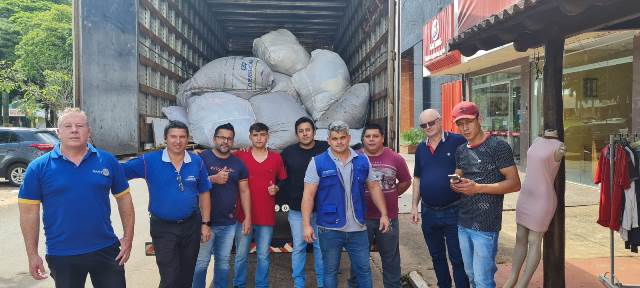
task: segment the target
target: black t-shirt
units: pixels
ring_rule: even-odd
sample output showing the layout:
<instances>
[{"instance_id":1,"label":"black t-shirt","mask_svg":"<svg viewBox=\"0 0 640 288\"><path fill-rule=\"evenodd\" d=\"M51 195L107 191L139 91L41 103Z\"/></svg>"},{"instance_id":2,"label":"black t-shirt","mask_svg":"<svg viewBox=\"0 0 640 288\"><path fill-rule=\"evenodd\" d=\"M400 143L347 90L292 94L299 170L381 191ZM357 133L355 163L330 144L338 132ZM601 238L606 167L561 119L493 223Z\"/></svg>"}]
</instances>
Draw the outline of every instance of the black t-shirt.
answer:
<instances>
[{"instance_id":1,"label":"black t-shirt","mask_svg":"<svg viewBox=\"0 0 640 288\"><path fill-rule=\"evenodd\" d=\"M464 178L469 179L481 184L491 184L500 182L505 180L505 176L500 173L500 169L510 167L515 165L512 150L508 143L495 137L489 137L485 142L474 148L470 148L465 144L458 147L456 154L456 164L457 168L462 170ZM493 195L480 193L469 196L462 196L459 208L459 224L464 227L470 229L487 232L496 232L501 230L502 212L504 195Z\"/></svg>"},{"instance_id":2,"label":"black t-shirt","mask_svg":"<svg viewBox=\"0 0 640 288\"><path fill-rule=\"evenodd\" d=\"M309 149L304 149L300 147L298 143L290 145L282 151L281 156L285 165L288 177L281 186L281 190L278 194L278 203L288 205L291 210L301 211L301 203L303 194L305 173L308 165L311 158L324 152L328 149L329 145L326 141L322 141L316 140L313 148Z\"/></svg>"}]
</instances>

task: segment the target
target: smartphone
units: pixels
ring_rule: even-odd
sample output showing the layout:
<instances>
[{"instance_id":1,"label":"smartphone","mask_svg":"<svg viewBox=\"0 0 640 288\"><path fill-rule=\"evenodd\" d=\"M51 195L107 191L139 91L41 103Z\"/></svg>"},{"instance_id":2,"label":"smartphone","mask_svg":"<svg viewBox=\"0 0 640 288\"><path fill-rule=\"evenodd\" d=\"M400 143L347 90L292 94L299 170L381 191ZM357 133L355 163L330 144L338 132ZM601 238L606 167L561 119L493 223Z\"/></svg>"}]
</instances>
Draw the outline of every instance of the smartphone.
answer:
<instances>
[{"instance_id":1,"label":"smartphone","mask_svg":"<svg viewBox=\"0 0 640 288\"><path fill-rule=\"evenodd\" d=\"M459 175L455 174L451 174L447 176L449 177L451 182L453 183L457 183L461 181L461 179Z\"/></svg>"}]
</instances>

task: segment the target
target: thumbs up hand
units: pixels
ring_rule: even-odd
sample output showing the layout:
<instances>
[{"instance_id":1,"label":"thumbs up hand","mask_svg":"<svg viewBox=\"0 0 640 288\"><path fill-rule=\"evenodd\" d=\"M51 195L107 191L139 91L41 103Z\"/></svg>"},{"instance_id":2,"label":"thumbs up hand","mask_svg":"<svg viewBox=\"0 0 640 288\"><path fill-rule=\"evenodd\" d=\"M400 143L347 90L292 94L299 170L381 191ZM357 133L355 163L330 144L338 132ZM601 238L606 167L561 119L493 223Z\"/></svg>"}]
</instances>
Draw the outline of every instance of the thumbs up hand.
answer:
<instances>
[{"instance_id":1,"label":"thumbs up hand","mask_svg":"<svg viewBox=\"0 0 640 288\"><path fill-rule=\"evenodd\" d=\"M268 188L268 194L271 196L275 196L278 191L279 191L279 187L277 185L273 184L273 181L270 181Z\"/></svg>"}]
</instances>

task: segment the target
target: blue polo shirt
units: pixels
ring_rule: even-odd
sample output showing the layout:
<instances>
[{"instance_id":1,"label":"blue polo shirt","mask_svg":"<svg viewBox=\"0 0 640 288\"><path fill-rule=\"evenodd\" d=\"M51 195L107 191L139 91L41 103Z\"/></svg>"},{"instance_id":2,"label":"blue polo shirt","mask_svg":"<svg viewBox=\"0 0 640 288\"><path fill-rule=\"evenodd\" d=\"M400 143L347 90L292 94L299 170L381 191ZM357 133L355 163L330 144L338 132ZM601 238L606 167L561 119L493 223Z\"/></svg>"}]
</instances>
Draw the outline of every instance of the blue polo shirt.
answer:
<instances>
[{"instance_id":1,"label":"blue polo shirt","mask_svg":"<svg viewBox=\"0 0 640 288\"><path fill-rule=\"evenodd\" d=\"M141 178L146 180L149 192L149 212L156 217L164 220L173 221L182 220L189 217L199 210L198 204L199 200L198 195L209 191L211 187L205 165L200 157L185 151L184 162L178 172L169 159L167 151L163 150L144 154L127 162L122 165L128 179Z\"/></svg>"},{"instance_id":2,"label":"blue polo shirt","mask_svg":"<svg viewBox=\"0 0 640 288\"><path fill-rule=\"evenodd\" d=\"M78 166L65 158L60 151L60 143L52 151L41 156L30 163L27 169L24 180L18 195L19 203L32 204L43 204L43 218L47 255L60 256L78 255L93 252L115 244L118 240L112 228L110 217L111 212L109 196L110 192L116 197L120 197L129 193L129 185L122 169L113 155L105 151L96 148L89 144L88 151Z\"/></svg>"},{"instance_id":3,"label":"blue polo shirt","mask_svg":"<svg viewBox=\"0 0 640 288\"><path fill-rule=\"evenodd\" d=\"M450 204L456 201L460 198L460 194L451 190L448 175L454 173L456 168L455 154L458 147L467 142L463 136L454 133L444 132L441 141L433 152L424 140L416 148L414 172L414 176L420 178L420 191L422 200L426 205L434 207L442 207Z\"/></svg>"}]
</instances>

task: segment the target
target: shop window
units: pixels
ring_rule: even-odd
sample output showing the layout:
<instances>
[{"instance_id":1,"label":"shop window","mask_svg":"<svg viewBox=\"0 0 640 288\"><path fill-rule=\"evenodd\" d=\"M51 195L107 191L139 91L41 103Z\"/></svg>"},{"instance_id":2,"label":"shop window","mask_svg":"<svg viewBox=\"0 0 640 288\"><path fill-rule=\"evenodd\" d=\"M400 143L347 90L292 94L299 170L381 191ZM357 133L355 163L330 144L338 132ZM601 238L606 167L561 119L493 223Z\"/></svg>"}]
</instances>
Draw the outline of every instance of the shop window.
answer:
<instances>
[{"instance_id":1,"label":"shop window","mask_svg":"<svg viewBox=\"0 0 640 288\"><path fill-rule=\"evenodd\" d=\"M567 149L565 160L566 164L566 180L587 185L593 185L593 177L601 149L608 144L608 135L631 130L632 117L636 117L632 110L633 56L633 44L632 37L620 38L609 41L600 40L580 45L580 49L567 48L565 52L563 78L563 111L565 142ZM541 135L543 128L543 96L542 77L533 80L532 95L532 101L535 105L532 112L532 136Z\"/></svg>"}]
</instances>

